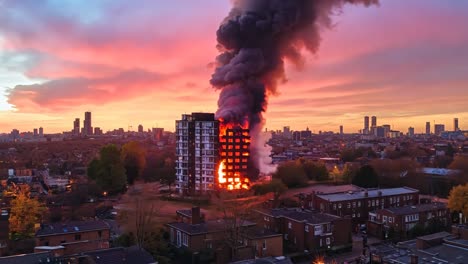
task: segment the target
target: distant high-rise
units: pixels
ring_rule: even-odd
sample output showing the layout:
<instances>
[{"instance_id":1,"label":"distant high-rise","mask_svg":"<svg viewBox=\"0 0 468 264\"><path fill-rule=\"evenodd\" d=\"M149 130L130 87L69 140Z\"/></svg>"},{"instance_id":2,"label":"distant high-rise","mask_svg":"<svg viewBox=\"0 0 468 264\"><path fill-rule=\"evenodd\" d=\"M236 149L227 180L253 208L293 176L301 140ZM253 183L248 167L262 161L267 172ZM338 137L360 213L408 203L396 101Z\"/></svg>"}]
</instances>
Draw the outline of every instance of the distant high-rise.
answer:
<instances>
[{"instance_id":1,"label":"distant high-rise","mask_svg":"<svg viewBox=\"0 0 468 264\"><path fill-rule=\"evenodd\" d=\"M430 135L431 133L431 127L430 122L426 122L426 135Z\"/></svg>"},{"instance_id":2,"label":"distant high-rise","mask_svg":"<svg viewBox=\"0 0 468 264\"><path fill-rule=\"evenodd\" d=\"M377 117L376 116L372 116L371 121L371 127L377 127Z\"/></svg>"},{"instance_id":3,"label":"distant high-rise","mask_svg":"<svg viewBox=\"0 0 468 264\"><path fill-rule=\"evenodd\" d=\"M459 127L459 122L458 118L454 118L454 131L459 131L460 130Z\"/></svg>"},{"instance_id":4,"label":"distant high-rise","mask_svg":"<svg viewBox=\"0 0 468 264\"><path fill-rule=\"evenodd\" d=\"M144 132L143 125L140 124L138 127L138 133L143 133Z\"/></svg>"},{"instance_id":5,"label":"distant high-rise","mask_svg":"<svg viewBox=\"0 0 468 264\"><path fill-rule=\"evenodd\" d=\"M94 135L102 135L103 133L103 132L99 127L95 127L94 130Z\"/></svg>"},{"instance_id":6,"label":"distant high-rise","mask_svg":"<svg viewBox=\"0 0 468 264\"><path fill-rule=\"evenodd\" d=\"M33 134L34 136L38 136L38 129L36 128L33 129Z\"/></svg>"},{"instance_id":7,"label":"distant high-rise","mask_svg":"<svg viewBox=\"0 0 468 264\"><path fill-rule=\"evenodd\" d=\"M442 133L443 132L445 131L445 125L441 124L435 124L434 127L434 134L440 136Z\"/></svg>"},{"instance_id":8,"label":"distant high-rise","mask_svg":"<svg viewBox=\"0 0 468 264\"><path fill-rule=\"evenodd\" d=\"M414 127L409 127L408 130L408 135L409 137L413 137L414 135L414 130L415 132Z\"/></svg>"},{"instance_id":9,"label":"distant high-rise","mask_svg":"<svg viewBox=\"0 0 468 264\"><path fill-rule=\"evenodd\" d=\"M345 132L344 131L343 125L340 125L340 133L341 135Z\"/></svg>"},{"instance_id":10,"label":"distant high-rise","mask_svg":"<svg viewBox=\"0 0 468 264\"><path fill-rule=\"evenodd\" d=\"M79 135L80 133L80 120L79 118L75 118L74 122L73 123L73 134L75 135Z\"/></svg>"},{"instance_id":11,"label":"distant high-rise","mask_svg":"<svg viewBox=\"0 0 468 264\"><path fill-rule=\"evenodd\" d=\"M391 130L391 126L387 124L386 124L382 126L384 129L385 138L386 137L388 137Z\"/></svg>"},{"instance_id":12,"label":"distant high-rise","mask_svg":"<svg viewBox=\"0 0 468 264\"><path fill-rule=\"evenodd\" d=\"M369 132L369 116L365 116L364 119L364 127L363 134L368 134Z\"/></svg>"},{"instance_id":13,"label":"distant high-rise","mask_svg":"<svg viewBox=\"0 0 468 264\"><path fill-rule=\"evenodd\" d=\"M91 112L85 112L85 116L83 130L83 134L86 135L92 135L93 133L92 123L91 118Z\"/></svg>"},{"instance_id":14,"label":"distant high-rise","mask_svg":"<svg viewBox=\"0 0 468 264\"><path fill-rule=\"evenodd\" d=\"M44 132L42 127L40 127L39 130L39 136L43 136Z\"/></svg>"}]
</instances>

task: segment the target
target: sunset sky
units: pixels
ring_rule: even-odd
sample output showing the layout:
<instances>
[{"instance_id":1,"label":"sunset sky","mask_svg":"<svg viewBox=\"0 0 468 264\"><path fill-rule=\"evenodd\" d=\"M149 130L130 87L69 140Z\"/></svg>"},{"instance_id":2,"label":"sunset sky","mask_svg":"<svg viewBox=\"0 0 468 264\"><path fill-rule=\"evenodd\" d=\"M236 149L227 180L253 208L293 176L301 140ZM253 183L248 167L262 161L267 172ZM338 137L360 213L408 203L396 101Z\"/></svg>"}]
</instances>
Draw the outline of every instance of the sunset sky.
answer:
<instances>
[{"instance_id":1,"label":"sunset sky","mask_svg":"<svg viewBox=\"0 0 468 264\"><path fill-rule=\"evenodd\" d=\"M174 130L174 122L183 113L216 111L219 92L210 86L209 80L213 70L212 63L218 52L216 48L216 30L230 8L230 0L148 0L144 1L114 0L89 1L75 0L0 0L0 132L8 132L15 128L25 131L42 126L47 133L71 130L75 116L83 120L85 111L93 111L93 126L98 126L105 130L127 126L163 127L167 130ZM363 127L363 116L377 115L379 124L392 124L394 129L406 132L409 126L415 127L417 133L423 131L426 121L446 124L446 129L453 129L453 117L459 117L461 129L468 129L468 1L428 0L381 0L380 7L347 6L335 16L335 28L323 31L321 47L317 54L306 54L308 64L300 71L287 66L288 82L280 87L278 95L269 99L266 128L277 129L288 124L293 129L329 130L336 131L343 124L346 132L356 132Z\"/></svg>"}]
</instances>

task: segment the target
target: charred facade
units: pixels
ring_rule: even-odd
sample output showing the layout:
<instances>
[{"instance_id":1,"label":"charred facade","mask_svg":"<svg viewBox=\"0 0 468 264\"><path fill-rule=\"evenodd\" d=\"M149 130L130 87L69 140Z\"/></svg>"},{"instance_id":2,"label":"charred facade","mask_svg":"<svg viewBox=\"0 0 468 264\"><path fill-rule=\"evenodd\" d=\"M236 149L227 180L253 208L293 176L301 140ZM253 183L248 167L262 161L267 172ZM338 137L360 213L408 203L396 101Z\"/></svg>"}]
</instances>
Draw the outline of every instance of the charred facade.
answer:
<instances>
[{"instance_id":1,"label":"charred facade","mask_svg":"<svg viewBox=\"0 0 468 264\"><path fill-rule=\"evenodd\" d=\"M248 171L250 152L250 137L249 130L238 126L231 128L221 129L220 140L220 167L218 171L218 186L221 188L230 190L241 189L249 189L249 181L247 177Z\"/></svg>"}]
</instances>

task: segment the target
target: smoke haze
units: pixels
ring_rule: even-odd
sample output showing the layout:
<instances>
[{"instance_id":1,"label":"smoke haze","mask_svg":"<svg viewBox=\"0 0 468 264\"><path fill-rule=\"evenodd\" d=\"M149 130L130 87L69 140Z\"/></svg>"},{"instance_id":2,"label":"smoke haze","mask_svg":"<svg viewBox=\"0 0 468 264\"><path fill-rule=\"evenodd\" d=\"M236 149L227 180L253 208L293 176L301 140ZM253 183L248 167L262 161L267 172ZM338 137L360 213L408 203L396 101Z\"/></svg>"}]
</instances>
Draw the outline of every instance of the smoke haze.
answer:
<instances>
[{"instance_id":1,"label":"smoke haze","mask_svg":"<svg viewBox=\"0 0 468 264\"><path fill-rule=\"evenodd\" d=\"M257 139L264 123L263 114L266 110L268 96L275 94L278 85L286 81L284 65L286 60L300 68L304 62L301 52L305 50L313 53L317 52L320 42L320 30L332 27L331 16L345 4L362 4L366 6L373 4L378 4L378 0L238 0L233 2L233 8L221 24L217 32L218 49L222 52L216 59L216 69L212 76L211 83L215 88L221 90L218 102L217 118L221 118L227 123L239 124L244 126L248 124L253 142ZM253 159L259 159L254 147L251 154Z\"/></svg>"}]
</instances>

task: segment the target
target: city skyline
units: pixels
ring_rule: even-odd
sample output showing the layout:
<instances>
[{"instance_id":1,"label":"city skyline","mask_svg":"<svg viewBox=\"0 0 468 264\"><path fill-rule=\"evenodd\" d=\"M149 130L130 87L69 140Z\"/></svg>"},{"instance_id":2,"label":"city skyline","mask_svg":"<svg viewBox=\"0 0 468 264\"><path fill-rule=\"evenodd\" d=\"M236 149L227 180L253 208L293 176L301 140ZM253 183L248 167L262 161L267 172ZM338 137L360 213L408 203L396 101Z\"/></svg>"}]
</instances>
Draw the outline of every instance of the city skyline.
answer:
<instances>
[{"instance_id":1,"label":"city skyline","mask_svg":"<svg viewBox=\"0 0 468 264\"><path fill-rule=\"evenodd\" d=\"M31 2L0 2L2 21L0 28L0 122L1 132L10 132L13 127L25 132L43 126L47 133L69 131L71 122L85 111L93 111L93 119L104 131L127 126L162 127L172 132L175 119L183 113L216 111L218 93L208 84L213 68L210 64L217 53L215 30L230 7L229 1L202 0L196 4L179 1L168 3L146 3L144 8L118 1L109 5L73 2L65 8L52 2L39 6ZM348 134L362 129L362 116L378 116L378 124L392 124L392 129L403 131L414 126L416 134L425 132L425 122L445 124L446 129L451 130L454 116L459 118L459 128L467 129L468 113L464 108L468 95L467 88L468 78L461 69L467 68L468 33L461 29L468 20L467 2L425 1L396 1L383 0L379 7L365 8L346 6L344 12L334 19L339 26L323 32L320 50L314 55L306 55L306 64L300 72L287 64L288 82L280 87L277 95L271 96L265 127L276 130L287 124L294 130L301 130L307 127L314 131L339 131L340 124ZM158 27L168 16L178 11L184 19L177 19L162 28ZM116 25L113 11L126 10ZM147 29L146 23L152 24L151 31Z\"/></svg>"}]
</instances>

